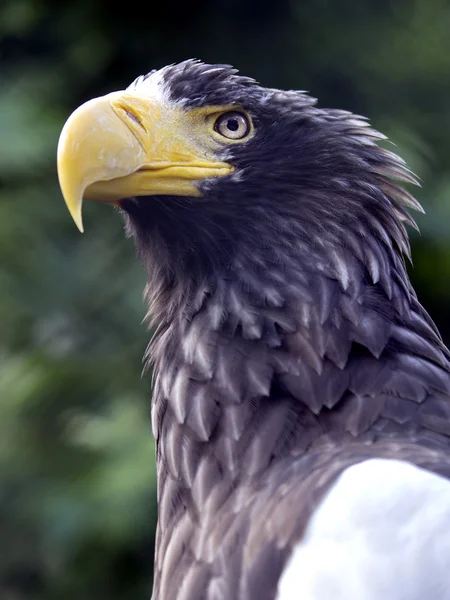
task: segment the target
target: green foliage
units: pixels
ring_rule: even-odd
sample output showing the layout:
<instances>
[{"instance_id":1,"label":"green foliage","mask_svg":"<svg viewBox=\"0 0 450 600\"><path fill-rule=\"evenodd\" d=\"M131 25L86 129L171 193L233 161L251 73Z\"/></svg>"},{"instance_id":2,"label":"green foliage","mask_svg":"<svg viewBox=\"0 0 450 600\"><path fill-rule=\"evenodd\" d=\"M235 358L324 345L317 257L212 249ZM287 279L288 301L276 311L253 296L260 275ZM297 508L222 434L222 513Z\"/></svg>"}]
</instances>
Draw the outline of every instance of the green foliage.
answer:
<instances>
[{"instance_id":1,"label":"green foliage","mask_svg":"<svg viewBox=\"0 0 450 600\"><path fill-rule=\"evenodd\" d=\"M0 597L9 600L36 599L136 599L150 596L155 518L155 473L149 415L150 377L141 378L141 360L149 335L141 324L145 313L141 294L146 280L129 241L124 239L121 220L109 206L86 206L86 234L80 236L68 217L58 188L55 165L57 138L66 117L78 104L92 96L123 87L138 74L168 63L194 56L210 62L229 62L269 86L308 89L325 105L349 109L370 116L377 127L390 136L424 184L418 195L428 214L417 218L422 233L412 235L414 264L411 274L421 299L450 342L450 164L450 113L447 106L450 95L450 8L446 0L362 0L205 1L190 3L175 0L148 6L148 17L135 5L99 0L69 0L63 4L46 0L12 0L0 4L0 319L2 324L0 375Z\"/></svg>"}]
</instances>

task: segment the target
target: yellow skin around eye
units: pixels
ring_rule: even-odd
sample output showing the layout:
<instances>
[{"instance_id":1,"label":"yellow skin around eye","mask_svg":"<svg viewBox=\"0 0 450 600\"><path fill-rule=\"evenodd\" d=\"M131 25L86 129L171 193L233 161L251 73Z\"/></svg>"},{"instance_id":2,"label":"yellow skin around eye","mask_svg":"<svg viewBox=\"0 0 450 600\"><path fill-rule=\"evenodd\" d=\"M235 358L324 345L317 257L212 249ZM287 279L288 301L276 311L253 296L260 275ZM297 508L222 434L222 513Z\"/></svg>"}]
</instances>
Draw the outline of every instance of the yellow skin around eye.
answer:
<instances>
[{"instance_id":1,"label":"yellow skin around eye","mask_svg":"<svg viewBox=\"0 0 450 600\"><path fill-rule=\"evenodd\" d=\"M220 147L230 144L242 143L247 141L253 137L255 133L255 129L251 118L247 111L243 110L240 106L233 105L227 106L210 106L191 109L185 113L187 123L189 123L198 140L206 141L203 134L207 132L213 140L219 143ZM229 138L216 131L215 126L217 119L221 116L229 113L237 113L242 114L247 121L249 126L249 130L246 136L237 139ZM204 126L205 122L207 126L207 130L205 131ZM215 143L211 148L217 147Z\"/></svg>"}]
</instances>

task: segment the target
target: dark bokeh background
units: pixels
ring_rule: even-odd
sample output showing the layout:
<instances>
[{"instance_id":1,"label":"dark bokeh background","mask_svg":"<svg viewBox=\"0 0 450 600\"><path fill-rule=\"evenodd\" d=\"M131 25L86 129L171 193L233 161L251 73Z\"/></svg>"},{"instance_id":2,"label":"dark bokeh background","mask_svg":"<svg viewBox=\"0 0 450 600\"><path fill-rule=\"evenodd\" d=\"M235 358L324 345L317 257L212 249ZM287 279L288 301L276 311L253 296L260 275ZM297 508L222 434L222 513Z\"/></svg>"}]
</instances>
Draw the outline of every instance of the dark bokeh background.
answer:
<instances>
[{"instance_id":1,"label":"dark bokeh background","mask_svg":"<svg viewBox=\"0 0 450 600\"><path fill-rule=\"evenodd\" d=\"M13 0L0 3L0 588L0 599L131 600L150 597L155 518L155 476L149 420L150 377L141 378L141 358L149 336L142 324L144 274L134 256L133 244L123 236L121 218L106 206L86 205L84 237L78 234L65 209L58 187L55 166L56 143L64 120L75 107L92 96L123 88L137 75L167 63L195 56L209 62L231 63L268 86L306 89L319 98L321 105L345 108L370 116L375 126L390 136L424 184L417 194L428 214L418 218L422 236L412 235L414 266L410 271L420 297L450 342L450 7L447 0L221 0L166 0L145 4L100 0Z\"/></svg>"}]
</instances>

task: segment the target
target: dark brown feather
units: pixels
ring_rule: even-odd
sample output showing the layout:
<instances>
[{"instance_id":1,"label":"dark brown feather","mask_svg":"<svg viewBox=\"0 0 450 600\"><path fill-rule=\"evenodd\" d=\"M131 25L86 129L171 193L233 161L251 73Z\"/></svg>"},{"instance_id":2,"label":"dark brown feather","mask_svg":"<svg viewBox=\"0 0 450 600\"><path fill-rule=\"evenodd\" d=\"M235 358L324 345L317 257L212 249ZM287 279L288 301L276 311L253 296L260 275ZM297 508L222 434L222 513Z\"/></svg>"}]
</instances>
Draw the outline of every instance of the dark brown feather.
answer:
<instances>
[{"instance_id":1,"label":"dark brown feather","mask_svg":"<svg viewBox=\"0 0 450 600\"><path fill-rule=\"evenodd\" d=\"M148 274L149 315L157 327L148 355L155 372L152 418L157 445L159 512L153 600L274 600L281 571L322 497L346 467L373 457L397 458L450 478L450 357L433 323L417 299L408 278L403 256L410 253L404 223L414 224L406 209L420 206L397 181L415 182L402 160L376 145L384 137L368 127L365 120L345 112L315 108L314 100L302 93L263 89L230 69L190 61L164 69L162 77L168 97L189 107L211 104L241 104L255 119L255 136L250 142L227 149L226 159L235 164L237 177L204 184L204 200L180 198L125 199L121 204Z\"/></svg>"}]
</instances>

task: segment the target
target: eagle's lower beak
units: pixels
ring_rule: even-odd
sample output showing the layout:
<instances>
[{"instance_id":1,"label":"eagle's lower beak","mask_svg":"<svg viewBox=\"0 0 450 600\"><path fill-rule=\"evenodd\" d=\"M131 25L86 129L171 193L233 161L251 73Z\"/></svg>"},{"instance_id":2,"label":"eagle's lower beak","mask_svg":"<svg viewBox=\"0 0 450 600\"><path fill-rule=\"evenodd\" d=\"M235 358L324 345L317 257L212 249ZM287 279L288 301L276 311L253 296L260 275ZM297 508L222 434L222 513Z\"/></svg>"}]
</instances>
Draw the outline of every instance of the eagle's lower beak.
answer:
<instances>
[{"instance_id":1,"label":"eagle's lower beak","mask_svg":"<svg viewBox=\"0 0 450 600\"><path fill-rule=\"evenodd\" d=\"M61 189L68 208L78 228L83 231L81 211L83 199L114 203L125 197L156 195L202 196L195 182L208 178L229 174L233 169L229 164L212 160L198 145L183 121L182 111L164 107L153 99L126 92L116 92L85 103L70 116L62 131L58 146L58 173Z\"/></svg>"}]
</instances>

